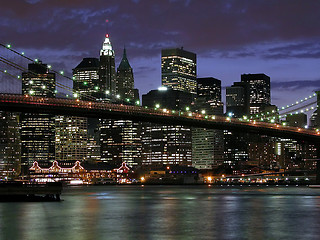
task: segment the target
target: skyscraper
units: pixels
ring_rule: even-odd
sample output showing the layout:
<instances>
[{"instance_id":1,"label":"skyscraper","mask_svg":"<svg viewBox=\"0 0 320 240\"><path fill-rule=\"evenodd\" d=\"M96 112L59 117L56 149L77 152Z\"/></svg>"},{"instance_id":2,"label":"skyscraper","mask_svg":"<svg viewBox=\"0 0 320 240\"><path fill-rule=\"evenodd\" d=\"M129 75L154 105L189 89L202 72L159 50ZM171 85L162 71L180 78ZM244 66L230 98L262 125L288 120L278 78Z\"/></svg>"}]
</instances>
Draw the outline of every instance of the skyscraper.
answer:
<instances>
[{"instance_id":1,"label":"skyscraper","mask_svg":"<svg viewBox=\"0 0 320 240\"><path fill-rule=\"evenodd\" d=\"M109 38L109 34L106 34L104 42L101 50L100 51L100 64L99 75L100 85L98 90L102 92L111 93L114 97L116 94L116 86L115 61L115 54L111 44L111 42Z\"/></svg>"},{"instance_id":2,"label":"skyscraper","mask_svg":"<svg viewBox=\"0 0 320 240\"><path fill-rule=\"evenodd\" d=\"M115 89L116 87L116 94L119 94L121 98L130 99L130 100L134 100L135 96L134 91L134 82L133 71L131 67L127 58L126 49L124 48L122 59L117 69L117 73L116 84Z\"/></svg>"},{"instance_id":3,"label":"skyscraper","mask_svg":"<svg viewBox=\"0 0 320 240\"><path fill-rule=\"evenodd\" d=\"M99 77L99 70L100 64L99 59L95 58L84 58L73 70L73 90L80 95L77 97L82 100L91 100L91 98L99 99L106 96L105 89L105 83Z\"/></svg>"},{"instance_id":4,"label":"skyscraper","mask_svg":"<svg viewBox=\"0 0 320 240\"><path fill-rule=\"evenodd\" d=\"M54 161L55 157L55 124L54 115L44 114L25 113L21 115L21 152L22 154L21 159L22 171L25 175L28 171L28 169L35 160L41 165L47 165ZM22 94L43 97L55 97L55 74L50 72L46 64L44 64L40 61L37 63L28 64L28 72L22 72Z\"/></svg>"},{"instance_id":5,"label":"skyscraper","mask_svg":"<svg viewBox=\"0 0 320 240\"><path fill-rule=\"evenodd\" d=\"M224 158L224 150L223 131L219 130L200 128L192 128L192 165L199 169L211 169L219 165L223 164ZM195 102L194 107L196 111L207 114L218 115L223 115L223 104L221 100L221 81L214 78L210 77L208 78L197 78L197 93Z\"/></svg>"},{"instance_id":6,"label":"skyscraper","mask_svg":"<svg viewBox=\"0 0 320 240\"><path fill-rule=\"evenodd\" d=\"M101 119L99 127L100 129L100 141L101 161L105 162L111 165L118 166L123 162L126 162L131 168L140 165L141 159L141 125L139 122L128 120ZM134 80L133 71L127 58L126 49L124 49L123 56L121 61L117 70L117 77L112 86L117 99L118 98L125 99L129 99L132 101L140 99L135 97L138 96L137 90L134 89ZM107 68L113 67L109 65L106 69L106 73L111 71ZM101 60L99 64L102 64Z\"/></svg>"},{"instance_id":7,"label":"skyscraper","mask_svg":"<svg viewBox=\"0 0 320 240\"><path fill-rule=\"evenodd\" d=\"M21 144L19 130L19 123L18 121L19 117L17 113L7 112L2 112L1 110L0 115L0 180L11 180L19 174L20 172L21 148Z\"/></svg>"},{"instance_id":8,"label":"skyscraper","mask_svg":"<svg viewBox=\"0 0 320 240\"><path fill-rule=\"evenodd\" d=\"M223 104L221 100L221 81L212 77L207 77L209 78L198 78L197 81L197 92L195 104L196 110L205 110L206 114L217 115L222 115L223 113Z\"/></svg>"},{"instance_id":9,"label":"skyscraper","mask_svg":"<svg viewBox=\"0 0 320 240\"><path fill-rule=\"evenodd\" d=\"M192 162L191 161L191 128L189 127L178 125L163 125L159 124L143 123L142 140L142 165L178 165L191 166ZM173 110L181 110L190 107L193 97L192 93L171 89L172 88L167 89L163 87L158 90L153 90L142 96L142 101L143 105L152 108L156 107L159 108L165 108Z\"/></svg>"},{"instance_id":10,"label":"skyscraper","mask_svg":"<svg viewBox=\"0 0 320 240\"><path fill-rule=\"evenodd\" d=\"M261 112L264 107L269 106L271 102L270 95L270 77L264 74L242 74L241 77L241 82L244 82L249 84L249 100L250 114L255 114Z\"/></svg>"},{"instance_id":11,"label":"skyscraper","mask_svg":"<svg viewBox=\"0 0 320 240\"><path fill-rule=\"evenodd\" d=\"M173 49L166 49L162 50L161 62L162 84L163 86L167 86L177 90L188 92L193 93L191 94L196 94L197 88L197 80L196 82L197 74L197 67L196 54L192 53L193 52L186 51L182 48L177 48Z\"/></svg>"},{"instance_id":12,"label":"skyscraper","mask_svg":"<svg viewBox=\"0 0 320 240\"><path fill-rule=\"evenodd\" d=\"M249 84L245 82L235 82L231 87L227 87L226 90L226 111L227 115L228 115L235 118L242 117L249 114Z\"/></svg>"}]
</instances>

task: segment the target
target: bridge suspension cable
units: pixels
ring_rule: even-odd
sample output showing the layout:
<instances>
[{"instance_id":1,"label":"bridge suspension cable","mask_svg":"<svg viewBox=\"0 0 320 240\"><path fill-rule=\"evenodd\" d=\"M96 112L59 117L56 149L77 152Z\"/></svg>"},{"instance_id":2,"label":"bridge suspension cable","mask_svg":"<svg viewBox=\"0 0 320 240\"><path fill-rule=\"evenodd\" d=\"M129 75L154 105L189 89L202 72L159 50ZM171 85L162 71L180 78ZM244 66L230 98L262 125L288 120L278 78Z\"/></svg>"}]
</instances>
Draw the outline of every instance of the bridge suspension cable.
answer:
<instances>
[{"instance_id":1,"label":"bridge suspension cable","mask_svg":"<svg viewBox=\"0 0 320 240\"><path fill-rule=\"evenodd\" d=\"M39 60L37 59L33 59L27 56L26 56L24 52L21 53L13 49L12 46L7 44L7 45L0 43L0 46L14 53L15 54L20 56L34 63L38 63ZM74 91L73 89L65 85L61 84L60 83L60 88L65 89L61 86L63 86L68 89L71 89L68 91L72 93L72 95L76 94L84 97L92 101L96 101L97 99L91 95L89 94ZM48 65L49 70L64 78L73 82L74 80L73 76L72 78L65 75L64 76L64 71L57 71L53 69L51 65ZM118 96L115 96L110 93L105 93L110 97L115 99L119 99ZM128 103L132 103L135 104L134 102L129 99L126 99Z\"/></svg>"}]
</instances>

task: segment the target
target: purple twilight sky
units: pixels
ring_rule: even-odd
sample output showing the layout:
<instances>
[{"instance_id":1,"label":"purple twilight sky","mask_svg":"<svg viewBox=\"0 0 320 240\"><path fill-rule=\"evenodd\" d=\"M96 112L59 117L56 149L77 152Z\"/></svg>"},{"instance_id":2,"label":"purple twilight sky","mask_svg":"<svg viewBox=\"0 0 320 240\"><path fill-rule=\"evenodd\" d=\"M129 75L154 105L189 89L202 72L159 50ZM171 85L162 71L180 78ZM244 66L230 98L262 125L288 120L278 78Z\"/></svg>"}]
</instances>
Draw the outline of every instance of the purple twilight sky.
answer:
<instances>
[{"instance_id":1,"label":"purple twilight sky","mask_svg":"<svg viewBox=\"0 0 320 240\"><path fill-rule=\"evenodd\" d=\"M320 1L310 0L259 0L253 1L243 0L102 0L12 0L1 1L0 16L0 42L4 44L12 44L13 48L25 52L27 56L40 59L44 62L52 65L55 70L64 70L70 77L72 69L85 57L98 57L106 33L108 32L116 55L116 68L119 63L125 44L129 61L134 70L135 86L143 94L161 85L160 57L162 48L182 47L197 54L197 67L198 77L214 77L220 79L223 87L229 86L235 81L240 81L240 75L244 73L265 73L271 77L272 103L280 106L291 103L320 89L320 28ZM110 20L107 27L105 19Z\"/></svg>"}]
</instances>

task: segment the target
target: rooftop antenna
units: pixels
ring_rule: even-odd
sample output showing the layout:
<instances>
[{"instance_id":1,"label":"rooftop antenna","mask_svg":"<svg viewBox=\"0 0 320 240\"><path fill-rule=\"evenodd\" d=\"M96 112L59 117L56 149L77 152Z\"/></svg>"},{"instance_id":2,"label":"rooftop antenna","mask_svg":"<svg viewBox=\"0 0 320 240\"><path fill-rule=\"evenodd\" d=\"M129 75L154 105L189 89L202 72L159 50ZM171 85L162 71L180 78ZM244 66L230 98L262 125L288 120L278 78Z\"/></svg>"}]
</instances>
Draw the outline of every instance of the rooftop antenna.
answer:
<instances>
[{"instance_id":1,"label":"rooftop antenna","mask_svg":"<svg viewBox=\"0 0 320 240\"><path fill-rule=\"evenodd\" d=\"M109 21L108 19L105 20L106 24L106 35L107 39L109 36L109 23L108 25Z\"/></svg>"}]
</instances>

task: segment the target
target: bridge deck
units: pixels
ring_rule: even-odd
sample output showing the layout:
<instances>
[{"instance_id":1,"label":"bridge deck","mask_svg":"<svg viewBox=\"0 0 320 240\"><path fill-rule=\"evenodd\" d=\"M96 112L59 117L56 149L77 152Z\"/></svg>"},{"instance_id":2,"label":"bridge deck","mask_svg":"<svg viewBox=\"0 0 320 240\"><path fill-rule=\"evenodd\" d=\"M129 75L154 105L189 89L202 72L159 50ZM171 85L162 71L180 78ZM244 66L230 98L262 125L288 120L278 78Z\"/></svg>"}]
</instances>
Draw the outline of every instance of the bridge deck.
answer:
<instances>
[{"instance_id":1,"label":"bridge deck","mask_svg":"<svg viewBox=\"0 0 320 240\"><path fill-rule=\"evenodd\" d=\"M285 126L278 124L274 124L249 120L238 119L221 116L212 116L189 112L173 111L165 109L158 109L158 110L137 106L99 102L95 102L67 99L37 97L25 95L0 94L0 110L4 111L19 112L44 113L62 115L70 115L88 117L101 118L124 119L162 124L185 125L192 127L200 127L214 129L223 129L227 130L254 133L279 137L291 138L306 141L317 144L320 142L320 133L314 129L308 129Z\"/></svg>"}]
</instances>

